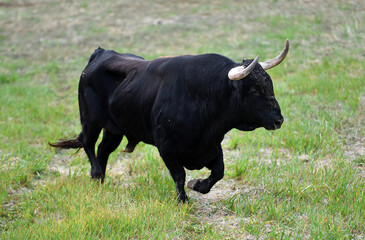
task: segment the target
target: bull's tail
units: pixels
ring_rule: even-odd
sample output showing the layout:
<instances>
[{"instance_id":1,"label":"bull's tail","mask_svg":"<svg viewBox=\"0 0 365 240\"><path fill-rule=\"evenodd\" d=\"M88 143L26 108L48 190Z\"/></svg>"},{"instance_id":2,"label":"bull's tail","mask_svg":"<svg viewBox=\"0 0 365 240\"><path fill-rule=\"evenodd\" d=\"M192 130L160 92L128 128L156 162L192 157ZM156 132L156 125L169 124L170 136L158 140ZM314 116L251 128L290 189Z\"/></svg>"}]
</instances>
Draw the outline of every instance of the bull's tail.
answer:
<instances>
[{"instance_id":1,"label":"bull's tail","mask_svg":"<svg viewBox=\"0 0 365 240\"><path fill-rule=\"evenodd\" d=\"M81 141L80 140L80 135L79 137L75 139L65 140L59 140L58 142L50 143L49 141L49 145L56 148L65 149L69 149L73 148L74 149L79 148L77 149L83 148L83 145Z\"/></svg>"}]
</instances>

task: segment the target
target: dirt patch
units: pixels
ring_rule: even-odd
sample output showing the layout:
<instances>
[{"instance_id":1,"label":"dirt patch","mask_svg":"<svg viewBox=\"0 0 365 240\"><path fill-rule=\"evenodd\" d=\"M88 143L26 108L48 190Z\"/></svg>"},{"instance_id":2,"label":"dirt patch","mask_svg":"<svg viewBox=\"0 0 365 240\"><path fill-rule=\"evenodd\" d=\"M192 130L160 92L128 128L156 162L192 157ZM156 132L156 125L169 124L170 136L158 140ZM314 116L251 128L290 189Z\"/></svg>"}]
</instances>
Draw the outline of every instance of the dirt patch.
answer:
<instances>
[{"instance_id":1,"label":"dirt patch","mask_svg":"<svg viewBox=\"0 0 365 240\"><path fill-rule=\"evenodd\" d=\"M358 170L361 177L365 178L365 161L364 163L365 155L365 97L365 93L361 93L359 97L359 103L356 115L350 117L344 128L341 133L345 139L344 156L346 158L351 162L355 164L354 165Z\"/></svg>"},{"instance_id":2,"label":"dirt patch","mask_svg":"<svg viewBox=\"0 0 365 240\"><path fill-rule=\"evenodd\" d=\"M73 174L74 172L71 168L70 164L69 162L72 156L68 156L68 157L64 155L56 155L52 160L52 161L47 167L48 171L52 172L56 172L64 176L70 174L70 173Z\"/></svg>"},{"instance_id":3,"label":"dirt patch","mask_svg":"<svg viewBox=\"0 0 365 240\"><path fill-rule=\"evenodd\" d=\"M242 224L249 221L249 218L240 218L232 211L227 208L223 202L230 198L247 191L247 188L233 179L223 179L216 184L208 194L203 194L193 191L188 191L188 195L193 202L195 210L193 214L197 219L198 221L203 222L211 226L216 231L229 239L257 239L242 229Z\"/></svg>"},{"instance_id":4,"label":"dirt patch","mask_svg":"<svg viewBox=\"0 0 365 240\"><path fill-rule=\"evenodd\" d=\"M0 3L0 7L7 8L11 8L26 7L30 7L35 5L31 3Z\"/></svg>"}]
</instances>

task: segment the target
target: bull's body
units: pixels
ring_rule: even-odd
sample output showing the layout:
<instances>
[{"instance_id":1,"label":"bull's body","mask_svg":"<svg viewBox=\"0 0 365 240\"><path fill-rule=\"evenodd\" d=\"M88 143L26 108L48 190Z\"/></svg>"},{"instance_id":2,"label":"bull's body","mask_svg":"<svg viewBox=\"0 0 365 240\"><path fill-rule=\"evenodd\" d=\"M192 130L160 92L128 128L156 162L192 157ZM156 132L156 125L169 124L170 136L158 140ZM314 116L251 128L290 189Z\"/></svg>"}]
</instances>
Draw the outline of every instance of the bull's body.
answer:
<instances>
[{"instance_id":1,"label":"bull's body","mask_svg":"<svg viewBox=\"0 0 365 240\"><path fill-rule=\"evenodd\" d=\"M184 190L185 178L185 168L192 170L206 167L212 170L211 176L204 180L192 180L187 186L202 193L207 193L215 183L223 177L224 173L223 157L221 143L225 134L234 127L247 132L261 126L270 129L279 128L283 120L279 106L275 99L271 79L258 63L245 79L237 81L230 80L227 75L230 70L240 65L225 57L217 54L190 55L160 58L149 61L131 54L122 54L98 48L92 55L87 66L81 75L79 87L79 103L82 131L77 139L53 144L53 146L66 148L73 147L83 147L89 158L92 168L91 177L104 179L108 155L115 150L125 135L128 139L127 152L132 151L138 142L142 141L157 147L177 186L178 197L184 202L187 198ZM94 152L96 141L102 129L104 130L103 139L98 148L97 157ZM253 61L245 61L243 65L247 65Z\"/></svg>"}]
</instances>

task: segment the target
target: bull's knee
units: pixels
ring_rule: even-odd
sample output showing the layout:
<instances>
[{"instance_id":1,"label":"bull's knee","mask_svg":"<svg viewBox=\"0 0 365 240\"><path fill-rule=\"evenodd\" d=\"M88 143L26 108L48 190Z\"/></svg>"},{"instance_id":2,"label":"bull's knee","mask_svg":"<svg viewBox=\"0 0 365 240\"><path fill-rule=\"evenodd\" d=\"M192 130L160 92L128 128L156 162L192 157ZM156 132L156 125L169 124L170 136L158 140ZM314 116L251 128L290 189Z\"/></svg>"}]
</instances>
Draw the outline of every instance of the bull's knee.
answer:
<instances>
[{"instance_id":1,"label":"bull's knee","mask_svg":"<svg viewBox=\"0 0 365 240\"><path fill-rule=\"evenodd\" d=\"M214 176L211 176L215 178L216 182L217 182L222 179L223 179L224 175L224 170L222 171L220 171L214 174Z\"/></svg>"}]
</instances>

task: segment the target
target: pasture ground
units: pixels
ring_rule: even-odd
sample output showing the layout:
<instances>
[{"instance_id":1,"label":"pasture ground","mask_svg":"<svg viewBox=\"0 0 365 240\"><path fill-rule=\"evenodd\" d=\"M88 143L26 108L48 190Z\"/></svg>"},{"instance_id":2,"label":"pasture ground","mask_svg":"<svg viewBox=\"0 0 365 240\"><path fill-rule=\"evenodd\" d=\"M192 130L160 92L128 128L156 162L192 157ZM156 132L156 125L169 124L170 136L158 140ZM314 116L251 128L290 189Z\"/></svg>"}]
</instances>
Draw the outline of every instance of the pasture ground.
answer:
<instances>
[{"instance_id":1,"label":"pasture ground","mask_svg":"<svg viewBox=\"0 0 365 240\"><path fill-rule=\"evenodd\" d=\"M365 239L365 82L364 78L365 56L365 2L358 0L341 1L300 0L244 1L193 0L177 1L108 0L85 1L1 0L0 6L0 239L278 239ZM232 130L223 141L227 175L206 196L188 191L192 203L184 205L176 204L174 184L155 147L139 144L133 154L127 154L117 151L110 157L106 182L102 186L89 180L89 164L83 151L73 155L74 151L55 151L47 145L47 141L76 136L80 130L77 99L78 78L93 50L98 47L137 54L149 59L164 55L219 53L238 61L260 55L262 60L274 57L283 47L286 38L291 41L291 50L286 60L278 67L269 71L285 120L282 130L271 132L260 129L249 133ZM208 170L188 172L188 179L208 175Z\"/></svg>"}]
</instances>

